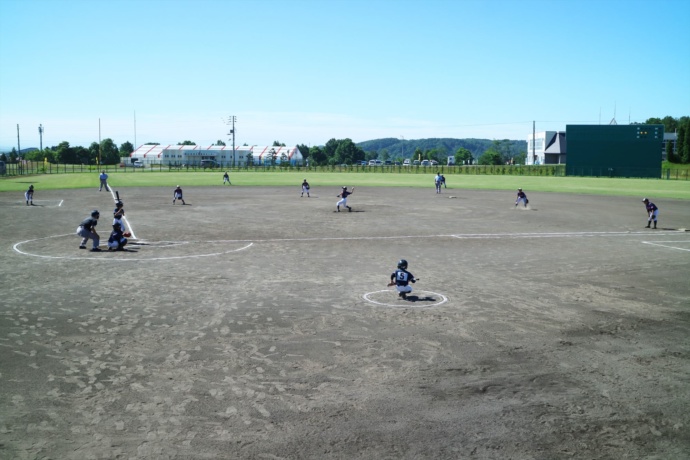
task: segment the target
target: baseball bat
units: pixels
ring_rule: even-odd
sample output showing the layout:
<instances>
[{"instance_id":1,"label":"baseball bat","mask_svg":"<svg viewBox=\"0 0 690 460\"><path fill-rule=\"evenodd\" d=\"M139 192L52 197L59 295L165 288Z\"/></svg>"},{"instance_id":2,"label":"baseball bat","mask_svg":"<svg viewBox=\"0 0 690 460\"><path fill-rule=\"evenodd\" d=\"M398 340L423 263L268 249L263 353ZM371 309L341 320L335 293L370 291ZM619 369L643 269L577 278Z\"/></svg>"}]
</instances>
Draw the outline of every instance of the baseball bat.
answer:
<instances>
[{"instance_id":1,"label":"baseball bat","mask_svg":"<svg viewBox=\"0 0 690 460\"><path fill-rule=\"evenodd\" d=\"M119 202L120 200L119 191L115 191L116 197Z\"/></svg>"}]
</instances>

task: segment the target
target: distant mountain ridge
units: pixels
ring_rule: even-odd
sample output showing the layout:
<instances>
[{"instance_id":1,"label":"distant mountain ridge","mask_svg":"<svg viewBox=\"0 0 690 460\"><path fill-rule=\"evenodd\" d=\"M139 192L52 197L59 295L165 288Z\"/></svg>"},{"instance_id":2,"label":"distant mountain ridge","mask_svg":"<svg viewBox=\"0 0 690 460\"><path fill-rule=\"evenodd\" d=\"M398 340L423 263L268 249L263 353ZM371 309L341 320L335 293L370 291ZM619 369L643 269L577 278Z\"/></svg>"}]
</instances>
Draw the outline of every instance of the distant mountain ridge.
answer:
<instances>
[{"instance_id":1,"label":"distant mountain ridge","mask_svg":"<svg viewBox=\"0 0 690 460\"><path fill-rule=\"evenodd\" d=\"M361 148L366 152L387 150L390 155L398 156L399 155L404 158L410 158L418 147L422 151L435 149L445 151L448 156L454 155L459 148L465 148L470 151L475 159L482 154L492 145L494 140L469 138L465 139L447 138L432 138L412 140L404 140L396 138L383 138L356 143L357 146ZM518 152L527 152L527 141L521 140L511 140L512 147Z\"/></svg>"}]
</instances>

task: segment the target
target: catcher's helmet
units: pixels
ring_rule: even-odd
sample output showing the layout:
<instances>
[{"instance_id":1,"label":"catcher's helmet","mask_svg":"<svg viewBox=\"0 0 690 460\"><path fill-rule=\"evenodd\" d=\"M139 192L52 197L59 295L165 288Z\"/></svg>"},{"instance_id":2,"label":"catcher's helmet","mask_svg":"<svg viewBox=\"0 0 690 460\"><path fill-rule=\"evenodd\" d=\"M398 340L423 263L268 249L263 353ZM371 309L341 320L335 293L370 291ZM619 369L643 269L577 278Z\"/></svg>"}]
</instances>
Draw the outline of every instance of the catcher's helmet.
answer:
<instances>
[{"instance_id":1,"label":"catcher's helmet","mask_svg":"<svg viewBox=\"0 0 690 460\"><path fill-rule=\"evenodd\" d=\"M402 259L398 262L397 267L397 268L402 269L406 269L408 266L408 262L404 259Z\"/></svg>"},{"instance_id":2,"label":"catcher's helmet","mask_svg":"<svg viewBox=\"0 0 690 460\"><path fill-rule=\"evenodd\" d=\"M98 218L100 215L99 211L97 210L93 210L91 213L91 217Z\"/></svg>"}]
</instances>

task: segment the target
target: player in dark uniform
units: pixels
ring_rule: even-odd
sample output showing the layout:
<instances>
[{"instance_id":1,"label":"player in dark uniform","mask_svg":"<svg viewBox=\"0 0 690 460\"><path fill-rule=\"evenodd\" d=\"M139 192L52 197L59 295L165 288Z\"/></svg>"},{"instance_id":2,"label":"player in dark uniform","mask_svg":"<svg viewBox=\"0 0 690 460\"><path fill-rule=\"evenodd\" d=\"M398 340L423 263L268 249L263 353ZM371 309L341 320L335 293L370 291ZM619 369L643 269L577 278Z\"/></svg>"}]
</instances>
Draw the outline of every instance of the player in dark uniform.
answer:
<instances>
[{"instance_id":1,"label":"player in dark uniform","mask_svg":"<svg viewBox=\"0 0 690 460\"><path fill-rule=\"evenodd\" d=\"M93 239L93 245L92 252L100 252L99 246L100 238L95 229L100 215L98 210L92 210L90 217L82 221L77 230L77 234L83 238L79 247L81 249L86 249L86 244L89 239Z\"/></svg>"},{"instance_id":2,"label":"player in dark uniform","mask_svg":"<svg viewBox=\"0 0 690 460\"><path fill-rule=\"evenodd\" d=\"M655 230L657 227L658 207L654 203L650 202L648 198L645 198L642 200L645 205L648 216L648 222L646 228L649 228L653 220Z\"/></svg>"},{"instance_id":3,"label":"player in dark uniform","mask_svg":"<svg viewBox=\"0 0 690 460\"><path fill-rule=\"evenodd\" d=\"M128 241L123 235L123 231L120 225L116 223L112 225L113 229L108 240L108 251L114 250L117 251L123 251L125 246Z\"/></svg>"},{"instance_id":4,"label":"player in dark uniform","mask_svg":"<svg viewBox=\"0 0 690 460\"><path fill-rule=\"evenodd\" d=\"M310 187L310 186L306 179L307 178L305 178L302 184L302 189L301 196L302 198L305 192L309 198L310 196L310 191L309 193Z\"/></svg>"},{"instance_id":5,"label":"player in dark uniform","mask_svg":"<svg viewBox=\"0 0 690 460\"><path fill-rule=\"evenodd\" d=\"M26 205L29 206L29 205L33 206L34 186L30 185L28 190L25 193Z\"/></svg>"},{"instance_id":6,"label":"player in dark uniform","mask_svg":"<svg viewBox=\"0 0 690 460\"><path fill-rule=\"evenodd\" d=\"M177 185L175 191L174 189L174 193L173 206L178 198L182 203L183 205L187 205L186 204L183 198L183 193L181 187L178 185Z\"/></svg>"},{"instance_id":7,"label":"player in dark uniform","mask_svg":"<svg viewBox=\"0 0 690 460\"><path fill-rule=\"evenodd\" d=\"M412 292L412 288L408 283L415 283L417 280L411 272L407 271L408 264L405 259L401 259L397 265L397 270L391 274L389 286L395 285L398 292L398 296L403 299L406 299L408 294Z\"/></svg>"},{"instance_id":8,"label":"player in dark uniform","mask_svg":"<svg viewBox=\"0 0 690 460\"><path fill-rule=\"evenodd\" d=\"M525 208L529 202L522 188L518 188L517 197L515 204L516 208L520 202L521 200L524 204Z\"/></svg>"},{"instance_id":9,"label":"player in dark uniform","mask_svg":"<svg viewBox=\"0 0 690 460\"><path fill-rule=\"evenodd\" d=\"M223 184L227 183L228 184L230 185L231 184L228 172L226 171L223 176Z\"/></svg>"},{"instance_id":10,"label":"player in dark uniform","mask_svg":"<svg viewBox=\"0 0 690 460\"><path fill-rule=\"evenodd\" d=\"M340 212L340 205L344 205L348 210L348 212L349 212L353 211L351 207L347 205L347 197L353 193L354 192L354 188L353 186L352 191L348 191L346 186L345 185L342 189L341 193L336 196L341 198L342 199L337 202L337 212Z\"/></svg>"}]
</instances>

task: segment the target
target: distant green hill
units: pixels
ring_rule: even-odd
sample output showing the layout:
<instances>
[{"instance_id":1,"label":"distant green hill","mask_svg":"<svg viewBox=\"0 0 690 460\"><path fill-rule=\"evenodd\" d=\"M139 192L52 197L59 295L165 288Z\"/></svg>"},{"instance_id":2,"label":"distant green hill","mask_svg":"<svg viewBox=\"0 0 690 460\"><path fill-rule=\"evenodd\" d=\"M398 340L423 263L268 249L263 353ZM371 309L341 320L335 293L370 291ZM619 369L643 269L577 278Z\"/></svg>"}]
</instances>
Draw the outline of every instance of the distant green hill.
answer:
<instances>
[{"instance_id":1,"label":"distant green hill","mask_svg":"<svg viewBox=\"0 0 690 460\"><path fill-rule=\"evenodd\" d=\"M356 144L366 152L380 152L386 149L391 156L409 158L413 155L414 151L418 148L423 151L435 149L445 151L445 155L449 156L454 155L459 148L465 148L471 152L476 159L490 147L493 141L488 139L478 139L432 138L413 140L403 140L396 138L384 138L361 142ZM527 152L527 141L513 140L511 141L514 151L519 152Z\"/></svg>"}]
</instances>

